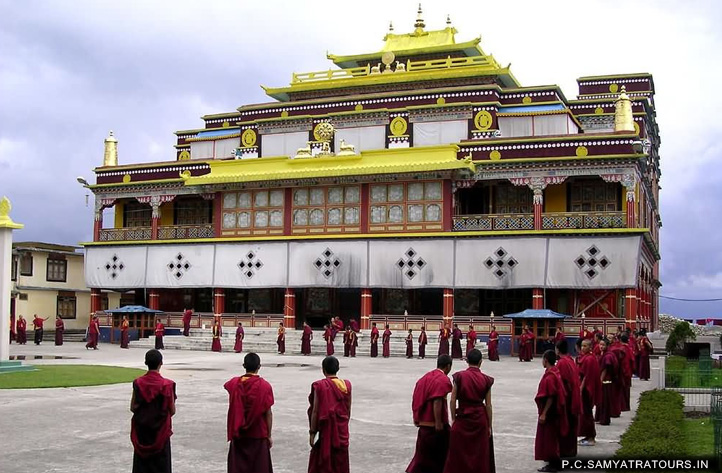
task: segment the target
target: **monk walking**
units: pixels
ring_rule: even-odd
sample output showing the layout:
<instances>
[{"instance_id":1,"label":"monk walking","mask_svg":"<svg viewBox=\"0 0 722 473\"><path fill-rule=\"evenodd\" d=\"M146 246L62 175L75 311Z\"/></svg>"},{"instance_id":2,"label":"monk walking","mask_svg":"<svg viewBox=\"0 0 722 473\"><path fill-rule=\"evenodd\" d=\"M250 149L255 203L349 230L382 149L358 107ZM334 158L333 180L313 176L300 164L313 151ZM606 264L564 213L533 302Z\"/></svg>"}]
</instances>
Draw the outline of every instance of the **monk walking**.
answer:
<instances>
[{"instance_id":1,"label":"monk walking","mask_svg":"<svg viewBox=\"0 0 722 473\"><path fill-rule=\"evenodd\" d=\"M458 324L453 324L452 336L451 353L452 359L460 359L463 357L461 345L461 339L463 335L462 331L459 329Z\"/></svg>"},{"instance_id":2,"label":"monk walking","mask_svg":"<svg viewBox=\"0 0 722 473\"><path fill-rule=\"evenodd\" d=\"M309 460L308 473L349 473L349 431L348 426L350 417L352 400L352 387L349 381L338 378L339 362L335 357L329 356L322 361L322 371L325 378L313 383L309 397L309 441L311 448Z\"/></svg>"},{"instance_id":3,"label":"monk walking","mask_svg":"<svg viewBox=\"0 0 722 473\"><path fill-rule=\"evenodd\" d=\"M334 354L334 345L333 343L334 335L330 326L328 324L325 326L324 337L326 342L326 346L327 356L330 356Z\"/></svg>"},{"instance_id":4,"label":"monk walking","mask_svg":"<svg viewBox=\"0 0 722 473\"><path fill-rule=\"evenodd\" d=\"M538 410L538 420L535 441L535 460L544 460L548 463L537 471L550 472L556 471L560 466L560 447L559 442L560 438L568 434L568 426L565 403L566 395L559 371L556 367L556 355L551 349L543 353L542 362L545 372L540 381L535 399Z\"/></svg>"},{"instance_id":5,"label":"monk walking","mask_svg":"<svg viewBox=\"0 0 722 473\"><path fill-rule=\"evenodd\" d=\"M243 342L245 334L244 329L242 325L242 322L238 322L238 326L236 330L235 338L234 351L236 353L241 353L243 348Z\"/></svg>"},{"instance_id":6,"label":"monk walking","mask_svg":"<svg viewBox=\"0 0 722 473\"><path fill-rule=\"evenodd\" d=\"M344 353L343 357L348 357L350 356L351 346L351 333L350 327L346 327L343 337Z\"/></svg>"},{"instance_id":7,"label":"monk walking","mask_svg":"<svg viewBox=\"0 0 722 473\"><path fill-rule=\"evenodd\" d=\"M449 344L450 330L445 326L440 329L439 337L438 339L439 343L439 347L438 356L445 355L449 355Z\"/></svg>"},{"instance_id":8,"label":"monk walking","mask_svg":"<svg viewBox=\"0 0 722 473\"><path fill-rule=\"evenodd\" d=\"M129 322L127 316L123 316L120 327L121 334L120 341L120 348L126 349L129 348Z\"/></svg>"},{"instance_id":9,"label":"monk walking","mask_svg":"<svg viewBox=\"0 0 722 473\"><path fill-rule=\"evenodd\" d=\"M489 361L499 361L498 345L499 341L499 335L494 325L492 325L491 330L489 334L488 353L488 357Z\"/></svg>"},{"instance_id":10,"label":"monk walking","mask_svg":"<svg viewBox=\"0 0 722 473\"><path fill-rule=\"evenodd\" d=\"M452 386L448 376L452 366L452 358L446 354L438 356L437 363L437 368L427 373L417 381L413 393L412 402L413 422L418 428L415 452L414 456L406 470L407 473L442 473L446 461L449 439L449 425L447 396L452 390Z\"/></svg>"},{"instance_id":11,"label":"monk walking","mask_svg":"<svg viewBox=\"0 0 722 473\"><path fill-rule=\"evenodd\" d=\"M349 334L349 346L350 344L349 350L351 358L352 357L356 357L356 351L358 344L358 336L356 332L352 330L351 330Z\"/></svg>"},{"instance_id":12,"label":"monk walking","mask_svg":"<svg viewBox=\"0 0 722 473\"><path fill-rule=\"evenodd\" d=\"M409 359L413 358L413 334L411 329L408 329L408 334L405 340L406 346L406 358Z\"/></svg>"},{"instance_id":13,"label":"monk walking","mask_svg":"<svg viewBox=\"0 0 722 473\"><path fill-rule=\"evenodd\" d=\"M39 346L42 341L43 337L43 323L49 319L49 317L43 318L39 317L36 313L33 320L34 336L34 343Z\"/></svg>"},{"instance_id":14,"label":"monk walking","mask_svg":"<svg viewBox=\"0 0 722 473\"><path fill-rule=\"evenodd\" d=\"M157 350L153 349L148 351L145 356L145 362L149 372L133 381L133 391L130 407L133 416L131 422L131 441L134 447L133 466L133 473L171 473L171 451L170 438L172 434L172 417L175 413L175 384L172 380L164 378L160 375L160 369L162 365L162 354Z\"/></svg>"},{"instance_id":15,"label":"monk walking","mask_svg":"<svg viewBox=\"0 0 722 473\"><path fill-rule=\"evenodd\" d=\"M613 413L615 398L613 384L617 381L616 376L618 369L618 360L614 353L609 349L609 340L605 338L599 344L601 355L599 362L600 377L602 386L601 389L601 396L597 403L597 408L595 414L595 420L602 425L609 425Z\"/></svg>"},{"instance_id":16,"label":"monk walking","mask_svg":"<svg viewBox=\"0 0 722 473\"><path fill-rule=\"evenodd\" d=\"M581 403L580 380L580 376L578 368L575 362L568 353L568 344L566 339L561 339L556 345L556 353L558 360L556 364L562 380L566 394L565 401L566 414L568 422L568 430L567 435L560 436L560 456L564 458L569 457L575 457L577 454L577 437L579 417L582 409Z\"/></svg>"},{"instance_id":17,"label":"monk walking","mask_svg":"<svg viewBox=\"0 0 722 473\"><path fill-rule=\"evenodd\" d=\"M215 319L213 323L212 332L212 345L211 349L215 352L221 352L222 350L221 342L222 330L221 326L218 319Z\"/></svg>"},{"instance_id":18,"label":"monk walking","mask_svg":"<svg viewBox=\"0 0 722 473\"><path fill-rule=\"evenodd\" d=\"M16 323L16 332L17 343L22 345L26 344L27 340L27 336L26 332L27 328L27 322L21 314Z\"/></svg>"},{"instance_id":19,"label":"monk walking","mask_svg":"<svg viewBox=\"0 0 722 473\"><path fill-rule=\"evenodd\" d=\"M425 351L428 340L424 325L421 328L421 332L418 339L419 347L419 358L424 360L425 356Z\"/></svg>"},{"instance_id":20,"label":"monk walking","mask_svg":"<svg viewBox=\"0 0 722 473\"><path fill-rule=\"evenodd\" d=\"M278 352L280 354L285 354L285 328L283 322L279 323L278 334L277 338Z\"/></svg>"},{"instance_id":21,"label":"monk walking","mask_svg":"<svg viewBox=\"0 0 722 473\"><path fill-rule=\"evenodd\" d=\"M243 366L246 372L243 376L233 378L223 385L229 395L229 406L227 418L227 439L230 443L228 458L228 473L273 473L271 458L273 416L271 407L274 403L273 391L271 385L264 379L258 375L261 365L260 357L255 353L248 353L244 358Z\"/></svg>"},{"instance_id":22,"label":"monk walking","mask_svg":"<svg viewBox=\"0 0 722 473\"><path fill-rule=\"evenodd\" d=\"M193 313L191 309L184 309L183 316L182 315L183 331L183 335L187 337L189 336L190 326L191 321Z\"/></svg>"},{"instance_id":23,"label":"monk walking","mask_svg":"<svg viewBox=\"0 0 722 473\"><path fill-rule=\"evenodd\" d=\"M650 356L653 351L653 346L646 333L645 329L640 330L640 337L638 341L639 351L639 380L649 380L650 374Z\"/></svg>"},{"instance_id":24,"label":"monk walking","mask_svg":"<svg viewBox=\"0 0 722 473\"><path fill-rule=\"evenodd\" d=\"M383 334L383 338L382 343L383 347L382 356L387 359L390 355L390 338L392 334L392 333L389 328L388 324L385 325L385 330Z\"/></svg>"},{"instance_id":25,"label":"monk walking","mask_svg":"<svg viewBox=\"0 0 722 473\"><path fill-rule=\"evenodd\" d=\"M64 329L65 329L63 320L62 320L59 315L56 317L55 330L55 346L59 346L63 345L63 339Z\"/></svg>"},{"instance_id":26,"label":"monk walking","mask_svg":"<svg viewBox=\"0 0 722 473\"><path fill-rule=\"evenodd\" d=\"M372 323L371 336L371 342L370 357L375 358L378 356L378 348L379 332L376 322Z\"/></svg>"},{"instance_id":27,"label":"monk walking","mask_svg":"<svg viewBox=\"0 0 722 473\"><path fill-rule=\"evenodd\" d=\"M307 356L311 354L311 342L313 338L313 331L309 325L305 321L303 324L303 330L301 340L301 354Z\"/></svg>"},{"instance_id":28,"label":"monk walking","mask_svg":"<svg viewBox=\"0 0 722 473\"><path fill-rule=\"evenodd\" d=\"M482 353L476 349L470 349L467 354L468 369L453 374L454 380L450 403L451 418L453 423L450 431L449 448L443 473L471 472L486 473L495 473L495 466L492 433L492 415L491 388L494 382L493 378L482 373L480 369L482 362Z\"/></svg>"},{"instance_id":29,"label":"monk walking","mask_svg":"<svg viewBox=\"0 0 722 473\"><path fill-rule=\"evenodd\" d=\"M635 361L634 360L634 354L629 342L627 331L621 335L620 339L622 343L622 350L625 352L624 363L622 371L622 412L628 412L631 408L631 387Z\"/></svg>"},{"instance_id":30,"label":"monk walking","mask_svg":"<svg viewBox=\"0 0 722 473\"><path fill-rule=\"evenodd\" d=\"M155 336L155 349L159 350L164 348L163 338L164 334L164 324L162 323L160 318L156 319Z\"/></svg>"},{"instance_id":31,"label":"monk walking","mask_svg":"<svg viewBox=\"0 0 722 473\"><path fill-rule=\"evenodd\" d=\"M466 352L466 356L468 359L468 355L470 351L474 349L477 339L477 334L474 329L473 325L469 325L469 330L467 334Z\"/></svg>"},{"instance_id":32,"label":"monk walking","mask_svg":"<svg viewBox=\"0 0 722 473\"><path fill-rule=\"evenodd\" d=\"M595 442L596 432L593 408L598 401L601 394L601 386L599 368L599 364L592 352L592 341L589 339L583 339L581 345L581 354L578 358L577 363L579 370L581 383L580 388L581 392L582 410L579 422L578 435L583 437L579 442L579 446L594 446Z\"/></svg>"},{"instance_id":33,"label":"monk walking","mask_svg":"<svg viewBox=\"0 0 722 473\"><path fill-rule=\"evenodd\" d=\"M90 321L88 329L86 348L87 349L91 348L96 350L98 349L99 327L99 322L97 316L93 316Z\"/></svg>"}]
</instances>

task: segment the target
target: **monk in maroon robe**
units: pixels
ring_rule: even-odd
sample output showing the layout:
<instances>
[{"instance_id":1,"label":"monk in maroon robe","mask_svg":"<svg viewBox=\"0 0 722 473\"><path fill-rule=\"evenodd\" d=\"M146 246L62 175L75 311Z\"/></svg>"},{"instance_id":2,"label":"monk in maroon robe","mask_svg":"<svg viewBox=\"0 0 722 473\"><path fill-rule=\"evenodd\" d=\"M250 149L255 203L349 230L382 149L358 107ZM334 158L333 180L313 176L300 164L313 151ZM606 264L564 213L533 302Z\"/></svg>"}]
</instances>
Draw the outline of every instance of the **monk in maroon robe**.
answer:
<instances>
[{"instance_id":1,"label":"monk in maroon robe","mask_svg":"<svg viewBox=\"0 0 722 473\"><path fill-rule=\"evenodd\" d=\"M65 328L63 320L57 315L55 326L55 346L59 346L63 345L63 336Z\"/></svg>"},{"instance_id":2,"label":"monk in maroon robe","mask_svg":"<svg viewBox=\"0 0 722 473\"><path fill-rule=\"evenodd\" d=\"M358 336L356 332L352 331L350 331L349 336L349 348L350 356L352 357L356 357L356 352L358 344Z\"/></svg>"},{"instance_id":3,"label":"monk in maroon robe","mask_svg":"<svg viewBox=\"0 0 722 473\"><path fill-rule=\"evenodd\" d=\"M592 342L588 339L584 339L581 344L581 353L577 360L581 383L580 385L582 406L582 410L579 422L578 435L583 437L579 442L579 446L595 446L596 429L593 409L595 405L599 400L601 396L601 384L599 368L599 364L592 352Z\"/></svg>"},{"instance_id":4,"label":"monk in maroon robe","mask_svg":"<svg viewBox=\"0 0 722 473\"><path fill-rule=\"evenodd\" d=\"M188 336L189 336L190 329L190 325L193 313L191 309L184 309L183 316L182 315L183 331L183 335L187 337Z\"/></svg>"},{"instance_id":5,"label":"monk in maroon robe","mask_svg":"<svg viewBox=\"0 0 722 473\"><path fill-rule=\"evenodd\" d=\"M97 316L93 316L90 321L88 328L88 334L87 338L86 349L92 348L93 349L98 350L99 326L99 322Z\"/></svg>"},{"instance_id":6,"label":"monk in maroon robe","mask_svg":"<svg viewBox=\"0 0 722 473\"><path fill-rule=\"evenodd\" d=\"M648 338L644 329L643 328L638 342L639 350L639 380L649 380L650 374L650 356L653 351L653 346L651 342Z\"/></svg>"},{"instance_id":7,"label":"monk in maroon robe","mask_svg":"<svg viewBox=\"0 0 722 473\"><path fill-rule=\"evenodd\" d=\"M421 328L421 332L418 339L419 347L419 358L424 360L425 356L425 352L426 346L428 342L428 338L423 325Z\"/></svg>"},{"instance_id":8,"label":"monk in maroon robe","mask_svg":"<svg viewBox=\"0 0 722 473\"><path fill-rule=\"evenodd\" d=\"M227 439L230 443L227 469L229 473L273 473L270 450L272 446L272 406L274 402L273 390L270 384L258 374L261 364L259 355L249 352L244 358L245 375L233 378L223 385L229 395L229 406L227 418Z\"/></svg>"},{"instance_id":9,"label":"monk in maroon robe","mask_svg":"<svg viewBox=\"0 0 722 473\"><path fill-rule=\"evenodd\" d=\"M638 340L637 338L638 332L634 331L635 332L629 331L629 340L628 345L632 348L634 364L633 377L639 377L639 362L640 356Z\"/></svg>"},{"instance_id":10,"label":"monk in maroon robe","mask_svg":"<svg viewBox=\"0 0 722 473\"><path fill-rule=\"evenodd\" d=\"M213 321L212 334L212 345L211 349L215 352L222 352L221 338L222 334L222 329L218 319Z\"/></svg>"},{"instance_id":11,"label":"monk in maroon robe","mask_svg":"<svg viewBox=\"0 0 722 473\"><path fill-rule=\"evenodd\" d=\"M164 331L164 326L160 319L157 319L155 329L155 347L157 350L164 349L164 345L163 340L165 329Z\"/></svg>"},{"instance_id":12,"label":"monk in maroon robe","mask_svg":"<svg viewBox=\"0 0 722 473\"><path fill-rule=\"evenodd\" d=\"M281 354L285 354L285 328L283 323L279 323L279 327L277 333L277 339L278 353Z\"/></svg>"},{"instance_id":13,"label":"monk in maroon robe","mask_svg":"<svg viewBox=\"0 0 722 473\"><path fill-rule=\"evenodd\" d=\"M440 330L439 337L439 347L438 356L445 355L449 355L449 339L451 335L450 330L445 326Z\"/></svg>"},{"instance_id":14,"label":"monk in maroon robe","mask_svg":"<svg viewBox=\"0 0 722 473\"><path fill-rule=\"evenodd\" d=\"M447 354L439 356L437 360L437 368L427 373L417 381L413 393L412 402L413 422L418 428L415 454L406 470L407 473L443 473L448 451L449 435L449 421L446 397L452 390L452 386L448 376L452 366L452 358Z\"/></svg>"},{"instance_id":15,"label":"monk in maroon robe","mask_svg":"<svg viewBox=\"0 0 722 473\"><path fill-rule=\"evenodd\" d=\"M407 359L409 359L413 358L413 334L411 329L409 329L408 334L405 340L406 346L406 355Z\"/></svg>"},{"instance_id":16,"label":"monk in maroon robe","mask_svg":"<svg viewBox=\"0 0 722 473\"><path fill-rule=\"evenodd\" d=\"M352 332L358 333L360 332L360 328L359 324L356 320L352 318L349 323L350 328Z\"/></svg>"},{"instance_id":17,"label":"monk in maroon robe","mask_svg":"<svg viewBox=\"0 0 722 473\"><path fill-rule=\"evenodd\" d=\"M313 331L309 325L305 321L303 324L303 330L301 340L301 354L307 356L311 354L311 342L313 338Z\"/></svg>"},{"instance_id":18,"label":"monk in maroon robe","mask_svg":"<svg viewBox=\"0 0 722 473\"><path fill-rule=\"evenodd\" d=\"M43 318L39 317L36 313L33 320L34 336L34 343L39 346L42 341L44 329L43 328L44 321L47 321L49 317Z\"/></svg>"},{"instance_id":19,"label":"monk in maroon robe","mask_svg":"<svg viewBox=\"0 0 722 473\"><path fill-rule=\"evenodd\" d=\"M236 353L241 353L243 348L243 342L245 335L244 329L240 321L236 330L235 338L234 351Z\"/></svg>"},{"instance_id":20,"label":"monk in maroon robe","mask_svg":"<svg viewBox=\"0 0 722 473\"><path fill-rule=\"evenodd\" d=\"M123 316L120 327L121 334L120 341L120 348L126 349L129 348L129 322L127 316Z\"/></svg>"},{"instance_id":21,"label":"monk in maroon robe","mask_svg":"<svg viewBox=\"0 0 722 473\"><path fill-rule=\"evenodd\" d=\"M604 338L602 334L595 334L595 337L593 341L593 347L592 352L599 362L600 358L601 360L602 352L600 344L601 340Z\"/></svg>"},{"instance_id":22,"label":"monk in maroon robe","mask_svg":"<svg viewBox=\"0 0 722 473\"><path fill-rule=\"evenodd\" d=\"M371 334L371 342L370 357L374 358L378 356L378 349L379 331L377 327L375 321L372 325Z\"/></svg>"},{"instance_id":23,"label":"monk in maroon robe","mask_svg":"<svg viewBox=\"0 0 722 473\"><path fill-rule=\"evenodd\" d=\"M334 343L333 345L334 336L333 332L330 326L326 324L324 332L324 338L326 342L326 346L327 356L330 356L334 354Z\"/></svg>"},{"instance_id":24,"label":"monk in maroon robe","mask_svg":"<svg viewBox=\"0 0 722 473\"><path fill-rule=\"evenodd\" d=\"M351 346L351 333L350 327L347 327L344 333L343 337L344 353L343 357L348 357L350 356Z\"/></svg>"},{"instance_id":25,"label":"monk in maroon robe","mask_svg":"<svg viewBox=\"0 0 722 473\"><path fill-rule=\"evenodd\" d=\"M536 337L528 325L525 325L523 333L520 338L520 342L519 353L520 361L524 361L528 362L532 360L534 351Z\"/></svg>"},{"instance_id":26,"label":"monk in maroon robe","mask_svg":"<svg viewBox=\"0 0 722 473\"><path fill-rule=\"evenodd\" d=\"M382 345L382 356L387 359L390 355L390 338L392 334L389 328L388 323L385 327L385 330L383 334Z\"/></svg>"},{"instance_id":27,"label":"monk in maroon robe","mask_svg":"<svg viewBox=\"0 0 722 473\"><path fill-rule=\"evenodd\" d=\"M9 342L12 343L12 341L17 340L16 335L16 324L15 315L11 313L10 318L10 338Z\"/></svg>"},{"instance_id":28,"label":"monk in maroon robe","mask_svg":"<svg viewBox=\"0 0 722 473\"><path fill-rule=\"evenodd\" d=\"M337 377L339 366L338 360L333 356L324 358L322 365L322 370L325 378L313 383L309 397L309 441L311 448L309 460L308 473L349 473L349 431L348 426L351 412L352 396L352 387L350 382Z\"/></svg>"},{"instance_id":29,"label":"monk in maroon robe","mask_svg":"<svg viewBox=\"0 0 722 473\"><path fill-rule=\"evenodd\" d=\"M568 431L566 435L560 437L560 457L573 457L577 456L577 438L579 419L582 411L580 383L580 376L578 368L575 361L568 353L568 342L564 339L556 343L556 354L558 359L556 366L558 369L563 383L566 395L565 402L566 413L568 424Z\"/></svg>"},{"instance_id":30,"label":"monk in maroon robe","mask_svg":"<svg viewBox=\"0 0 722 473\"><path fill-rule=\"evenodd\" d=\"M593 341L594 337L594 333L590 331L585 328L581 328L580 331L579 338L583 340L586 339Z\"/></svg>"},{"instance_id":31,"label":"monk in maroon robe","mask_svg":"<svg viewBox=\"0 0 722 473\"><path fill-rule=\"evenodd\" d=\"M619 337L622 344L622 349L625 354L621 371L622 375L621 383L622 385L622 404L621 408L622 412L628 412L631 408L631 387L634 368L634 355L629 343L629 339L626 332Z\"/></svg>"},{"instance_id":32,"label":"monk in maroon robe","mask_svg":"<svg viewBox=\"0 0 722 473\"><path fill-rule=\"evenodd\" d=\"M494 325L492 325L491 330L489 334L488 351L488 359L491 361L499 361L498 342L499 344L499 335Z\"/></svg>"},{"instance_id":33,"label":"monk in maroon robe","mask_svg":"<svg viewBox=\"0 0 722 473\"><path fill-rule=\"evenodd\" d=\"M453 327L452 334L451 353L452 359L461 359L463 356L461 344L461 340L463 336L463 332L459 329L458 324L454 324Z\"/></svg>"},{"instance_id":34,"label":"monk in maroon robe","mask_svg":"<svg viewBox=\"0 0 722 473\"><path fill-rule=\"evenodd\" d=\"M170 438L172 434L172 422L171 418L175 413L175 383L171 380L164 378L160 375L160 368L162 364L162 354L157 350L149 350L145 356L145 363L148 367L148 372L133 382L133 392L130 409L133 414L131 422L131 441L134 447L133 466L133 473L168 473L172 472L171 463L171 451Z\"/></svg>"},{"instance_id":35,"label":"monk in maroon robe","mask_svg":"<svg viewBox=\"0 0 722 473\"><path fill-rule=\"evenodd\" d=\"M566 396L562 379L556 364L556 356L553 350L548 350L543 354L542 361L545 372L540 381L535 399L538 410L538 420L535 441L535 460L545 461L548 463L537 471L556 471L560 466L560 438L568 434L568 423L565 404Z\"/></svg>"},{"instance_id":36,"label":"monk in maroon robe","mask_svg":"<svg viewBox=\"0 0 722 473\"><path fill-rule=\"evenodd\" d=\"M561 340L566 340L566 336L560 327L557 327L556 330L555 334L552 340L551 339L552 344L556 347Z\"/></svg>"},{"instance_id":37,"label":"monk in maroon robe","mask_svg":"<svg viewBox=\"0 0 722 473\"><path fill-rule=\"evenodd\" d=\"M27 336L26 332L27 326L27 322L22 315L19 315L18 319L16 323L16 333L17 343L22 345L26 344L27 340Z\"/></svg>"},{"instance_id":38,"label":"monk in maroon robe","mask_svg":"<svg viewBox=\"0 0 722 473\"><path fill-rule=\"evenodd\" d=\"M623 396L624 386L623 373L625 362L626 353L621 342L616 334L613 335L608 348L617 358L617 370L615 376L615 382L612 384L613 388L613 399L611 407L611 417L616 418L620 417L623 407Z\"/></svg>"},{"instance_id":39,"label":"monk in maroon robe","mask_svg":"<svg viewBox=\"0 0 722 473\"><path fill-rule=\"evenodd\" d=\"M618 370L618 360L616 356L608 347L610 343L608 339L604 339L599 343L601 354L599 364L601 385L602 383L601 396L597 403L597 408L595 414L595 420L602 425L610 425L611 417L613 407L612 405L615 401L613 383L618 381L615 377Z\"/></svg>"},{"instance_id":40,"label":"monk in maroon robe","mask_svg":"<svg viewBox=\"0 0 722 473\"><path fill-rule=\"evenodd\" d=\"M471 472L486 473L495 473L495 464L492 431L492 417L491 388L495 379L479 371L482 361L482 353L476 349L471 349L467 354L468 369L453 374L454 381L450 404L451 416L453 422L450 433L448 453L443 473Z\"/></svg>"},{"instance_id":41,"label":"monk in maroon robe","mask_svg":"<svg viewBox=\"0 0 722 473\"><path fill-rule=\"evenodd\" d=\"M466 357L468 357L469 352L474 349L477 341L477 334L474 329L473 325L469 325L469 330L467 334L466 352Z\"/></svg>"}]
</instances>

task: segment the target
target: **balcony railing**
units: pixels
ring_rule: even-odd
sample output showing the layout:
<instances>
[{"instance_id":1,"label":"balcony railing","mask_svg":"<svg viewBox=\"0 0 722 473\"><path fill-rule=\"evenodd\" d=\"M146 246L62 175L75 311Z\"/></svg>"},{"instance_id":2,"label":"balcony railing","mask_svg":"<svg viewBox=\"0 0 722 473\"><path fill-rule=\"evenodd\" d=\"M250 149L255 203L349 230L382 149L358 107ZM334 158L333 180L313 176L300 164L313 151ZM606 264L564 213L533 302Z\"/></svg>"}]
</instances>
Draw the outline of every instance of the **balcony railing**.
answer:
<instances>
[{"instance_id":1,"label":"balcony railing","mask_svg":"<svg viewBox=\"0 0 722 473\"><path fill-rule=\"evenodd\" d=\"M151 227L129 227L127 228L120 228L100 229L99 241L128 241L151 240Z\"/></svg>"},{"instance_id":2,"label":"balcony railing","mask_svg":"<svg viewBox=\"0 0 722 473\"><path fill-rule=\"evenodd\" d=\"M626 228L626 216L624 212L576 212L572 213L544 213L542 217L542 229L585 229L608 228Z\"/></svg>"},{"instance_id":3,"label":"balcony railing","mask_svg":"<svg viewBox=\"0 0 722 473\"><path fill-rule=\"evenodd\" d=\"M209 238L213 238L215 235L213 224L200 224L198 225L185 225L163 226L159 227L158 235L158 239L164 240L169 239L186 239Z\"/></svg>"},{"instance_id":4,"label":"balcony railing","mask_svg":"<svg viewBox=\"0 0 722 473\"><path fill-rule=\"evenodd\" d=\"M626 216L624 212L572 212L570 213L543 213L542 218L542 229L546 230L561 229L586 229L609 228L626 228ZM484 215L460 215L453 218L453 231L483 231L506 230L534 230L533 214L500 215L492 214Z\"/></svg>"},{"instance_id":5,"label":"balcony railing","mask_svg":"<svg viewBox=\"0 0 722 473\"><path fill-rule=\"evenodd\" d=\"M534 221L533 214L521 214L503 215L489 214L487 215L462 215L453 217L453 231L482 231L505 230L534 230Z\"/></svg>"}]
</instances>

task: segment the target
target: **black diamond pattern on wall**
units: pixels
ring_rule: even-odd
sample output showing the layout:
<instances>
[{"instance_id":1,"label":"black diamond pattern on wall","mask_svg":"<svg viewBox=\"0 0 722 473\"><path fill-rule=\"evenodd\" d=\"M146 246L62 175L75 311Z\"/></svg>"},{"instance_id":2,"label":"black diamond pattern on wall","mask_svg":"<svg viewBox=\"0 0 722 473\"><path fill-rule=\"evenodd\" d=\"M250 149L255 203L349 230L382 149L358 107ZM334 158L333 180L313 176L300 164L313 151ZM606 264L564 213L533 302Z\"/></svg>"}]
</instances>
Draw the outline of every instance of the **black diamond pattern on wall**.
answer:
<instances>
[{"instance_id":1,"label":"black diamond pattern on wall","mask_svg":"<svg viewBox=\"0 0 722 473\"><path fill-rule=\"evenodd\" d=\"M342 264L341 260L334 255L330 248L326 248L316 260L312 263L315 268L327 279L332 277L336 269L340 267Z\"/></svg>"},{"instance_id":2,"label":"black diamond pattern on wall","mask_svg":"<svg viewBox=\"0 0 722 473\"><path fill-rule=\"evenodd\" d=\"M173 275L176 279L180 279L191 269L192 265L185 257L182 253L178 253L172 261L168 265L168 269Z\"/></svg>"},{"instance_id":3,"label":"black diamond pattern on wall","mask_svg":"<svg viewBox=\"0 0 722 473\"><path fill-rule=\"evenodd\" d=\"M412 280L427 266L427 262L419 256L417 251L412 248L408 248L402 257L394 264L407 279Z\"/></svg>"},{"instance_id":4,"label":"black diamond pattern on wall","mask_svg":"<svg viewBox=\"0 0 722 473\"><path fill-rule=\"evenodd\" d=\"M586 250L586 255L579 255L574 261L574 262L582 273L590 280L592 280L600 274L600 271L606 270L611 264L611 262L607 256L600 254L602 253L600 249L594 245L593 245Z\"/></svg>"},{"instance_id":5,"label":"black diamond pattern on wall","mask_svg":"<svg viewBox=\"0 0 722 473\"><path fill-rule=\"evenodd\" d=\"M249 251L244 257L237 265L240 269L241 273L249 279L253 278L263 266L263 263L255 252Z\"/></svg>"},{"instance_id":6,"label":"black diamond pattern on wall","mask_svg":"<svg viewBox=\"0 0 722 473\"><path fill-rule=\"evenodd\" d=\"M484 267L492 272L492 274L499 279L503 279L506 275L511 273L519 264L517 260L506 250L502 247L500 247L490 256L485 259L483 263Z\"/></svg>"},{"instance_id":7,"label":"black diamond pattern on wall","mask_svg":"<svg viewBox=\"0 0 722 473\"><path fill-rule=\"evenodd\" d=\"M105 266L106 271L112 279L116 279L120 274L124 270L125 266L124 264L116 254L114 254L110 261L107 262Z\"/></svg>"}]
</instances>

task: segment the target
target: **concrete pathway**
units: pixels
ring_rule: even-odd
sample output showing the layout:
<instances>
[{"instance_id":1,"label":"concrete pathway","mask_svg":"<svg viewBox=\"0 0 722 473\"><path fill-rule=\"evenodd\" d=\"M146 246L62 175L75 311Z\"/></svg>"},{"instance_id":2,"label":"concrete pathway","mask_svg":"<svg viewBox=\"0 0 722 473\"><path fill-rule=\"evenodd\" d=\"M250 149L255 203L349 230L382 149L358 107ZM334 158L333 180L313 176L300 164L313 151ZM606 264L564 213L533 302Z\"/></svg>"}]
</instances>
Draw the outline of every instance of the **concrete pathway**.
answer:
<instances>
[{"instance_id":1,"label":"concrete pathway","mask_svg":"<svg viewBox=\"0 0 722 473\"><path fill-rule=\"evenodd\" d=\"M5 473L24 473L98 471L105 473L127 472L131 470L132 449L129 439L131 386L127 384L79 388L23 390L0 390L0 431L4 435L0 445L1 471ZM353 382L354 398L351 426L351 470L355 472L399 473L404 471L413 454L416 432L411 420L411 395L416 379L435 366L435 360L341 358L340 376ZM225 472L227 451L225 439L227 396L222 386L227 379L242 372L242 354L172 350L165 352L164 375L176 381L178 398L172 441L173 468L176 473ZM533 444L536 425L536 409L533 400L543 369L539 358L527 364L505 356L500 362L484 362L481 369L495 378L493 396L496 463L498 472L534 472L542 463L533 461ZM286 356L262 354L262 375L273 384L275 396L272 458L275 473L301 473L307 470L308 452L307 396L311 382L321 377L320 356ZM35 364L57 363L102 364L143 368L144 349L121 350L115 345L102 344L99 351L87 351L82 343L69 343L61 347L43 344L39 347L11 345L11 355L60 355L74 358L58 360L36 360ZM618 447L618 439L630 423L632 413L625 413L608 427L598 427L597 447L583 449L582 454L608 458ZM635 380L632 391L634 407L641 391L652 388L651 383ZM465 368L465 364L456 362L453 371Z\"/></svg>"}]
</instances>

